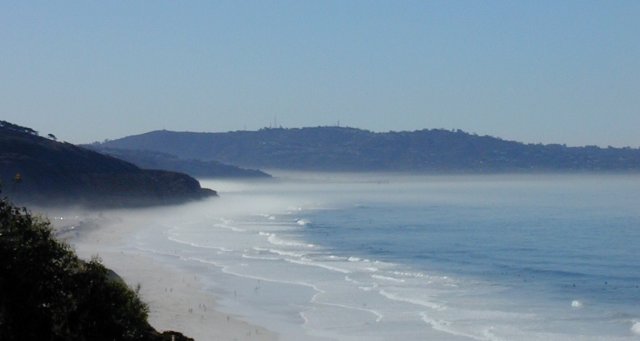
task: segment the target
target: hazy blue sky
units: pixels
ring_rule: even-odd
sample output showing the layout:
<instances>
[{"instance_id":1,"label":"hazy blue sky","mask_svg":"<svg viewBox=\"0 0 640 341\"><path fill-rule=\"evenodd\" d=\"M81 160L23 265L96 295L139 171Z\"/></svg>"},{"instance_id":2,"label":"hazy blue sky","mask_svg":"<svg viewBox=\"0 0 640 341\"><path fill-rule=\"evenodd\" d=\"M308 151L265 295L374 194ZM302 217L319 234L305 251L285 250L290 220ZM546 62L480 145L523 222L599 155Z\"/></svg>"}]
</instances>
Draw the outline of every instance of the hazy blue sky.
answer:
<instances>
[{"instance_id":1,"label":"hazy blue sky","mask_svg":"<svg viewBox=\"0 0 640 341\"><path fill-rule=\"evenodd\" d=\"M199 131L223 131L267 127L277 115L278 124L291 127L341 124L378 131L432 128L453 128L528 142L640 146L640 1L458 1L347 1L0 1L0 117L73 142L88 142L160 129Z\"/></svg>"}]
</instances>

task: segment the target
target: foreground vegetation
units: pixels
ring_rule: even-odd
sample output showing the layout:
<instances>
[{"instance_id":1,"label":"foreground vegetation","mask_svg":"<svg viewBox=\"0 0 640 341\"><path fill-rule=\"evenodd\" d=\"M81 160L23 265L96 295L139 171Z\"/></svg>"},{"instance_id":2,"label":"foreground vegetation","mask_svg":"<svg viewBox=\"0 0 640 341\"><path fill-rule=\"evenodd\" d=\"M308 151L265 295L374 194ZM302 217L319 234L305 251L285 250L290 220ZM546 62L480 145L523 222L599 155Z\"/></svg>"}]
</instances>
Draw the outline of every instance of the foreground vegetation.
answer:
<instances>
[{"instance_id":1,"label":"foreground vegetation","mask_svg":"<svg viewBox=\"0 0 640 341\"><path fill-rule=\"evenodd\" d=\"M130 289L117 275L106 268L96 259L86 262L79 259L68 245L55 239L50 225L46 220L35 217L25 208L18 208L3 198L0 202L0 340L85 340L89 341L114 340L193 340L174 332L157 333L147 322L148 308L140 299L137 292Z\"/></svg>"}]
</instances>

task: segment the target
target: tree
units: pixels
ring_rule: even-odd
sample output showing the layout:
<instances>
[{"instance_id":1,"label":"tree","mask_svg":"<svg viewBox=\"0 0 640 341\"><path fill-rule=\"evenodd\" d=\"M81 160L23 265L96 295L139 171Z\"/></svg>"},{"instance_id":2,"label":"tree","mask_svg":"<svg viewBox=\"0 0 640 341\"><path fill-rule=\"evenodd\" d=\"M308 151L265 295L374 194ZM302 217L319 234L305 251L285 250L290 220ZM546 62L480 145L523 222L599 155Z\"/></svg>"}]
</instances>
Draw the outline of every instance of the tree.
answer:
<instances>
[{"instance_id":1,"label":"tree","mask_svg":"<svg viewBox=\"0 0 640 341\"><path fill-rule=\"evenodd\" d=\"M90 341L124 340L159 341L174 338L178 340L191 340L178 333L172 332L158 333L147 322L148 307L140 300L137 292L128 288L124 282L103 266L97 257L88 262L80 260L68 245L55 239L48 221L32 216L27 209L14 206L5 199L0 199L0 340L67 340Z\"/></svg>"}]
</instances>

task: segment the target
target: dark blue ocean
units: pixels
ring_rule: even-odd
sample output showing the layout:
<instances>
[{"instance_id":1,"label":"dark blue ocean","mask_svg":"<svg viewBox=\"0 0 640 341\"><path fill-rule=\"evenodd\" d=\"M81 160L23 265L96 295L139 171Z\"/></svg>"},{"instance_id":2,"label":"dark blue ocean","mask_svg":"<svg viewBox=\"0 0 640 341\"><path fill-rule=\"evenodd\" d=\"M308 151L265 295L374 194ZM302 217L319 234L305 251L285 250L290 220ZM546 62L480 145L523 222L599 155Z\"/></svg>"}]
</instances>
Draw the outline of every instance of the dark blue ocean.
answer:
<instances>
[{"instance_id":1,"label":"dark blue ocean","mask_svg":"<svg viewBox=\"0 0 640 341\"><path fill-rule=\"evenodd\" d=\"M552 299L571 301L573 297L604 307L619 308L621 312L637 313L640 300L640 179L623 177L592 177L576 178L567 177L533 179L529 182L516 178L503 180L497 177L488 180L475 178L480 182L452 179L448 186L420 186L425 192L423 197L415 196L409 200L369 200L365 197L351 207L313 212L307 216L313 224L298 231L299 237L343 255L353 255L403 264L425 271L433 270L467 278L475 278L510 286L516 294L539 295Z\"/></svg>"},{"instance_id":2,"label":"dark blue ocean","mask_svg":"<svg viewBox=\"0 0 640 341\"><path fill-rule=\"evenodd\" d=\"M132 247L199 273L211 292L221 297L221 307L276 330L284 340L306 339L331 340L449 339L502 340L634 340L640 336L640 175L415 176L378 174L288 174L269 182L204 182L220 191L221 198L189 206L162 221L163 229L156 227L140 233Z\"/></svg>"}]
</instances>

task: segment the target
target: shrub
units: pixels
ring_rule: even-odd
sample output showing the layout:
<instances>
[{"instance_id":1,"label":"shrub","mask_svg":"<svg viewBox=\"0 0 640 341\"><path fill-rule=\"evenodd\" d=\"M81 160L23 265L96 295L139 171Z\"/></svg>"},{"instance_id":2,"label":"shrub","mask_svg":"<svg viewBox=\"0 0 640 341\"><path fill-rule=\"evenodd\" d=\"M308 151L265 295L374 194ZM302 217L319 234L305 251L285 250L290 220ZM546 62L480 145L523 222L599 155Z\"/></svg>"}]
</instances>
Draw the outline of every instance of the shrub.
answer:
<instances>
[{"instance_id":1,"label":"shrub","mask_svg":"<svg viewBox=\"0 0 640 341\"><path fill-rule=\"evenodd\" d=\"M162 338L147 322L148 308L140 299L137 292L130 289L118 277L113 275L95 258L87 263L79 259L68 245L55 239L48 221L34 217L26 208L18 208L3 198L0 202L0 340L85 340L89 341L114 340L158 340ZM188 339L176 332L177 339Z\"/></svg>"}]
</instances>

